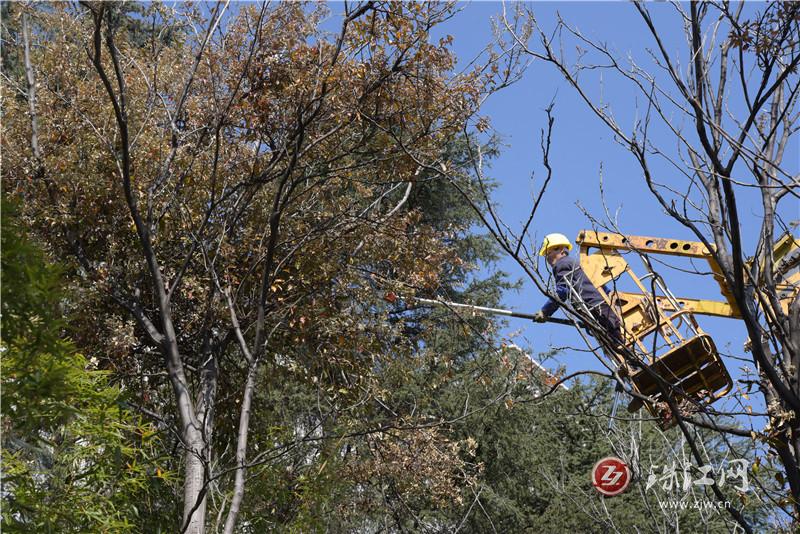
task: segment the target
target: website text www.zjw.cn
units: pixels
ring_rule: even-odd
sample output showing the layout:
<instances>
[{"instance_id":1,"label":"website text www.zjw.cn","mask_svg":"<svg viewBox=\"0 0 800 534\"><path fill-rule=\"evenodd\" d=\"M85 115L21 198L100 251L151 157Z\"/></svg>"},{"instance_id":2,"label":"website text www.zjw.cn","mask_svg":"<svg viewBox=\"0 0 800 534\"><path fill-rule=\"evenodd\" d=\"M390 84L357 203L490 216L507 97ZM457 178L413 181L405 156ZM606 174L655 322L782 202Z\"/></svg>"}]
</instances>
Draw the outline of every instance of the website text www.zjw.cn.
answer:
<instances>
[{"instance_id":1,"label":"website text www.zjw.cn","mask_svg":"<svg viewBox=\"0 0 800 534\"><path fill-rule=\"evenodd\" d=\"M669 499L658 502L662 510L672 510L677 511L694 509L706 511L715 510L730 509L731 505L730 501L716 501L704 499Z\"/></svg>"}]
</instances>

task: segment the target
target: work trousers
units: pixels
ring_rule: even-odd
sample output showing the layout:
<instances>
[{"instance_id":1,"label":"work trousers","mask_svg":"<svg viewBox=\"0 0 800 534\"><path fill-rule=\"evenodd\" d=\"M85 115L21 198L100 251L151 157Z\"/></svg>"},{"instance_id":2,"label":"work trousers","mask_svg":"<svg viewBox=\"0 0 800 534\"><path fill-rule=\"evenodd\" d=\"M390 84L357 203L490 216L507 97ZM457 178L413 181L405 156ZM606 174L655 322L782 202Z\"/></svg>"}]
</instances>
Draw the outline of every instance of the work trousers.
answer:
<instances>
[{"instance_id":1,"label":"work trousers","mask_svg":"<svg viewBox=\"0 0 800 534\"><path fill-rule=\"evenodd\" d=\"M621 325L620 320L616 313L604 302L602 302L590 310L593 316L603 328L609 336L614 344L621 345L624 343L620 330Z\"/></svg>"}]
</instances>

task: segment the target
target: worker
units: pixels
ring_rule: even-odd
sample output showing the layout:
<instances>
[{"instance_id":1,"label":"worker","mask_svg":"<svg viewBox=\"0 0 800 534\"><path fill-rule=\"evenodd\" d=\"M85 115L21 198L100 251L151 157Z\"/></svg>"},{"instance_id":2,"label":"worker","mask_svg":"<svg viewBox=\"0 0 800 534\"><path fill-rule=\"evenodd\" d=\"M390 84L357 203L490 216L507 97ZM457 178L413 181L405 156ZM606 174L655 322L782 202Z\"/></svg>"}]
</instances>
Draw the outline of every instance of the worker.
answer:
<instances>
[{"instance_id":1,"label":"worker","mask_svg":"<svg viewBox=\"0 0 800 534\"><path fill-rule=\"evenodd\" d=\"M551 233L546 236L539 252L539 256L545 256L553 274L558 300L550 297L540 310L534 314L534 321L539 322L545 322L559 307L561 302L569 302L574 294L569 290L571 286L589 310L592 315L604 329L612 341L614 349L623 344L623 340L620 332L620 321L617 315L606 302L604 298L583 271L578 260L568 255L573 246L567 237L559 233Z\"/></svg>"}]
</instances>

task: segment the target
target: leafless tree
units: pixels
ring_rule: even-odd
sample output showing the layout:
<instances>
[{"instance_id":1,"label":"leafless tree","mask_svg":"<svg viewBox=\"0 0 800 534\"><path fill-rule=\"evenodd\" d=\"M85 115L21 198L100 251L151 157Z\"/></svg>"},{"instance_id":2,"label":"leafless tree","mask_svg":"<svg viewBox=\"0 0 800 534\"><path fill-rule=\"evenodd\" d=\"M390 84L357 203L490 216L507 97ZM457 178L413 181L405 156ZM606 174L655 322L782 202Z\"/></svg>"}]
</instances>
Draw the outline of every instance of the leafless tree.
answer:
<instances>
[{"instance_id":1,"label":"leafless tree","mask_svg":"<svg viewBox=\"0 0 800 534\"><path fill-rule=\"evenodd\" d=\"M765 401L767 425L749 430L722 424L715 413L703 418L679 417L679 424L693 452L694 461L702 465L699 447L686 425L700 424L728 434L749 435L779 459L788 488L767 495L795 525L800 518L800 352L800 302L797 285L797 242L783 216L795 216L800 182L796 164L797 133L800 49L800 6L793 3L770 3L751 9L743 4L694 3L651 8L639 2L633 6L652 38L648 68L631 58L621 59L605 44L590 39L559 17L555 28L542 28L531 7L517 6L513 14L502 15L507 33L529 56L555 68L641 167L643 181L666 212L691 232L712 252L745 326L757 379L745 385L747 394L754 385ZM645 106L637 111L633 126L626 128L616 119L611 103L593 98L600 76L618 75L640 93ZM537 204L521 233L515 234L492 212L486 223L535 280L536 272L524 256L527 233ZM761 227L756 242L747 243L741 233L741 204L755 190L761 201ZM685 36L685 50L677 56L665 46L665 37L674 27L657 22L669 10ZM675 179L658 181L652 168L665 163L674 170ZM783 245L795 252L786 256L774 247L783 232ZM752 529L736 509L730 512L747 532ZM543 136L546 168L549 139ZM564 50L580 50L574 57ZM611 219L606 224L618 231Z\"/></svg>"}]
</instances>

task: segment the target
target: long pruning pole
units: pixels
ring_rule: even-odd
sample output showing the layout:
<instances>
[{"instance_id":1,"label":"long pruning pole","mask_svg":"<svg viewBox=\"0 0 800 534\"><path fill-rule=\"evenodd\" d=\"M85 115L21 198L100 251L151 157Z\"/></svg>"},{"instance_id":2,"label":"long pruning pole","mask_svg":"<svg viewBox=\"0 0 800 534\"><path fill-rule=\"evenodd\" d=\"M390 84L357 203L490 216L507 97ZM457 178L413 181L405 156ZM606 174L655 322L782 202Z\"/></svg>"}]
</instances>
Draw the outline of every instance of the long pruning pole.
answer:
<instances>
[{"instance_id":1,"label":"long pruning pole","mask_svg":"<svg viewBox=\"0 0 800 534\"><path fill-rule=\"evenodd\" d=\"M435 305L448 308L468 310L481 313L485 313L534 320L535 318L534 314L513 311L504 309L487 307L446 301L437 299L429 299L417 297L410 297L406 300L411 300L426 304ZM574 323L567 319L546 317L544 322L554 323L568 325L572 326ZM398 298L392 293L388 293L385 299L392 302Z\"/></svg>"}]
</instances>

